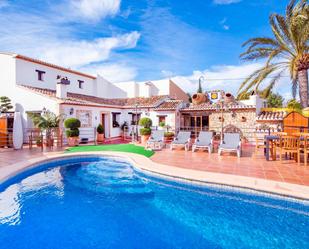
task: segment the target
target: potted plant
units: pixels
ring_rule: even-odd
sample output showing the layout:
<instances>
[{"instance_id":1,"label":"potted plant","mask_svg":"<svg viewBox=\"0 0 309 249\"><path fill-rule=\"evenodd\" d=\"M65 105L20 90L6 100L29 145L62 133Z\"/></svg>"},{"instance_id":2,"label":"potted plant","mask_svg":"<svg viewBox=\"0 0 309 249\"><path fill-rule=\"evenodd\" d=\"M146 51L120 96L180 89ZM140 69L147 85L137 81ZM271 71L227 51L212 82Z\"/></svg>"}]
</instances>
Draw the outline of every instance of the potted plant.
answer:
<instances>
[{"instance_id":1,"label":"potted plant","mask_svg":"<svg viewBox=\"0 0 309 249\"><path fill-rule=\"evenodd\" d=\"M41 147L43 142L41 138L37 137L39 138L36 138L36 145L39 147Z\"/></svg>"},{"instance_id":2,"label":"potted plant","mask_svg":"<svg viewBox=\"0 0 309 249\"><path fill-rule=\"evenodd\" d=\"M164 133L164 139L165 141L163 142L168 143L172 141L173 141L174 137L174 133L172 132L168 132L170 131Z\"/></svg>"},{"instance_id":3,"label":"potted plant","mask_svg":"<svg viewBox=\"0 0 309 249\"><path fill-rule=\"evenodd\" d=\"M146 117L139 119L139 125L143 127L143 128L140 129L141 141L142 144L145 145L149 138L151 134L151 128L150 128L152 125L152 120L150 118Z\"/></svg>"},{"instance_id":4,"label":"potted plant","mask_svg":"<svg viewBox=\"0 0 309 249\"><path fill-rule=\"evenodd\" d=\"M81 125L80 120L79 120L75 118L69 118L65 120L64 125L66 129L67 127L66 134L66 135L68 139L68 145L72 147L75 146L77 146L79 143L79 129Z\"/></svg>"},{"instance_id":5,"label":"potted plant","mask_svg":"<svg viewBox=\"0 0 309 249\"><path fill-rule=\"evenodd\" d=\"M121 128L121 132L122 132L121 136L124 136L126 134L124 133L128 131L128 125L126 121L119 127Z\"/></svg>"},{"instance_id":6,"label":"potted plant","mask_svg":"<svg viewBox=\"0 0 309 249\"><path fill-rule=\"evenodd\" d=\"M97 128L97 142L99 143L103 143L104 141L104 128L102 124L99 124Z\"/></svg>"},{"instance_id":7,"label":"potted plant","mask_svg":"<svg viewBox=\"0 0 309 249\"><path fill-rule=\"evenodd\" d=\"M159 129L162 130L165 128L165 122L161 121L160 123L159 121Z\"/></svg>"},{"instance_id":8,"label":"potted plant","mask_svg":"<svg viewBox=\"0 0 309 249\"><path fill-rule=\"evenodd\" d=\"M46 138L46 139L45 143L47 147L49 147L53 146L54 142L54 139L52 134L52 130L59 127L59 124L62 117L62 115L57 115L54 113L49 111L47 111L42 114L42 115L36 113L30 114L29 115L34 125L38 128L45 132ZM40 144L44 142L42 141L41 141Z\"/></svg>"}]
</instances>

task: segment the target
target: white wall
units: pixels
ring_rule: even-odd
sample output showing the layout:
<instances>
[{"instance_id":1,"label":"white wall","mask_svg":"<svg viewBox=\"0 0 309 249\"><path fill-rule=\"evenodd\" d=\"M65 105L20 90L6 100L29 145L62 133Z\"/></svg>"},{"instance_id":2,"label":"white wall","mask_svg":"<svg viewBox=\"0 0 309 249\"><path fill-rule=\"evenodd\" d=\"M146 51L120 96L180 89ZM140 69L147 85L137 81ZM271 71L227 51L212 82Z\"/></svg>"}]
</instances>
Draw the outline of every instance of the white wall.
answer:
<instances>
[{"instance_id":1,"label":"white wall","mask_svg":"<svg viewBox=\"0 0 309 249\"><path fill-rule=\"evenodd\" d=\"M81 94L92 95L94 91L94 83L93 85L94 80L90 78L71 73L50 67L35 63L19 59L16 59L16 83L20 85L27 85L35 87L51 89L56 90L56 79L59 74L63 77L68 77L71 83L67 87L68 92L80 93ZM38 75L36 70L39 70L47 72L43 75L44 81L38 81ZM84 81L82 90L79 87L78 80Z\"/></svg>"},{"instance_id":2,"label":"white wall","mask_svg":"<svg viewBox=\"0 0 309 249\"><path fill-rule=\"evenodd\" d=\"M121 88L116 85L111 83L101 76L99 74L96 79L95 81L94 79L94 96L100 97L103 98L127 98L128 92L127 94L127 89L130 93L130 89L122 88Z\"/></svg>"},{"instance_id":3,"label":"white wall","mask_svg":"<svg viewBox=\"0 0 309 249\"><path fill-rule=\"evenodd\" d=\"M114 85L122 90L126 93L126 97L128 98L132 98L140 96L139 95L139 87L137 83L133 81L130 81L128 82L114 83Z\"/></svg>"}]
</instances>

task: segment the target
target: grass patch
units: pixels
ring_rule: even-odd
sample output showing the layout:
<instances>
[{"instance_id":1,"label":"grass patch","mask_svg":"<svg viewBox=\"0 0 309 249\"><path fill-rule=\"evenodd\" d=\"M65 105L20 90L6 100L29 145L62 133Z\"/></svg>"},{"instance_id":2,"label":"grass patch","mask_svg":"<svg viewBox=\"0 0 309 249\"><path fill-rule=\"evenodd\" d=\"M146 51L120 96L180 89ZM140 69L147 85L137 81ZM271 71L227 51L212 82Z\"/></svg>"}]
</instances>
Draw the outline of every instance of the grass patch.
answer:
<instances>
[{"instance_id":1,"label":"grass patch","mask_svg":"<svg viewBox=\"0 0 309 249\"><path fill-rule=\"evenodd\" d=\"M112 145L96 145L80 146L68 148L66 151L67 153L72 152L82 152L101 151L113 151L126 152L138 154L145 156L149 158L150 157L154 154L154 152L150 150L145 150L145 148L141 146L137 146L132 144L114 144Z\"/></svg>"}]
</instances>

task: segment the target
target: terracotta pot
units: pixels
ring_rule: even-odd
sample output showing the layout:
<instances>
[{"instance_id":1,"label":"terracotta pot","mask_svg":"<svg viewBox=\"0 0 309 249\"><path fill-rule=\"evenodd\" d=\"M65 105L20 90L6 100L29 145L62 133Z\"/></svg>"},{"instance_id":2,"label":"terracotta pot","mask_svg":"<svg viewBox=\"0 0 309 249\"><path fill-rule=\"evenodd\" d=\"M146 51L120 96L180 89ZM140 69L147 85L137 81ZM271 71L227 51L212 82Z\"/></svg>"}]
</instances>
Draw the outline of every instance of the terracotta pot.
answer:
<instances>
[{"instance_id":1,"label":"terracotta pot","mask_svg":"<svg viewBox=\"0 0 309 249\"><path fill-rule=\"evenodd\" d=\"M151 135L142 135L141 138L141 143L142 145L146 145L147 142L150 136Z\"/></svg>"},{"instance_id":2,"label":"terracotta pot","mask_svg":"<svg viewBox=\"0 0 309 249\"><path fill-rule=\"evenodd\" d=\"M99 143L103 143L104 141L104 134L101 134L97 133L97 142Z\"/></svg>"},{"instance_id":3,"label":"terracotta pot","mask_svg":"<svg viewBox=\"0 0 309 249\"><path fill-rule=\"evenodd\" d=\"M169 136L171 137L164 137L164 143L170 143L174 140L174 136Z\"/></svg>"},{"instance_id":4,"label":"terracotta pot","mask_svg":"<svg viewBox=\"0 0 309 249\"><path fill-rule=\"evenodd\" d=\"M68 146L73 147L78 145L79 143L79 137L68 137Z\"/></svg>"}]
</instances>

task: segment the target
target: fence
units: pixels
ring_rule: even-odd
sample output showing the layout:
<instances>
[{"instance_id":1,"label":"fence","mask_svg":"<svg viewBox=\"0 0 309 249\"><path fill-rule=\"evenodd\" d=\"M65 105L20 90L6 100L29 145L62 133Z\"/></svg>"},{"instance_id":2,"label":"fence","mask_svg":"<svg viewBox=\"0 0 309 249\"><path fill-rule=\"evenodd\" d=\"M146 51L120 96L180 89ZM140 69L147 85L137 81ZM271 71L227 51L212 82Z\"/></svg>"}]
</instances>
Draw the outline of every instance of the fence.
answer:
<instances>
[{"instance_id":1,"label":"fence","mask_svg":"<svg viewBox=\"0 0 309 249\"><path fill-rule=\"evenodd\" d=\"M13 129L11 128L8 128L4 129L0 129L0 148L13 148Z\"/></svg>"}]
</instances>

